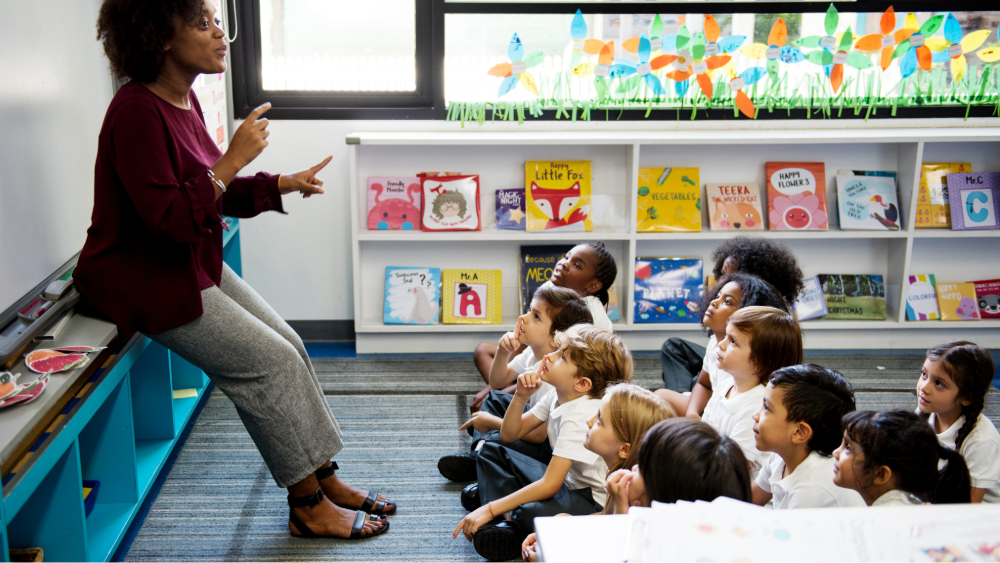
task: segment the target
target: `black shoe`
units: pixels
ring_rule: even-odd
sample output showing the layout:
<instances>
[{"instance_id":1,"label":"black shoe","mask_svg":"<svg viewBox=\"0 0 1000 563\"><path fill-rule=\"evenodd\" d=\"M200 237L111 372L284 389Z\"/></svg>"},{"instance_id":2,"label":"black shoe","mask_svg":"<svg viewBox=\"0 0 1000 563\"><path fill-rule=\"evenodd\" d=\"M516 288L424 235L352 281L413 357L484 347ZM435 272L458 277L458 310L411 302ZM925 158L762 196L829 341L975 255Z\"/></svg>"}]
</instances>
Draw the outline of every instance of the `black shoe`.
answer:
<instances>
[{"instance_id":1,"label":"black shoe","mask_svg":"<svg viewBox=\"0 0 1000 563\"><path fill-rule=\"evenodd\" d=\"M481 507L481 503L478 488L478 483L472 483L464 488L461 494L461 504L467 511L471 512L476 510Z\"/></svg>"},{"instance_id":2,"label":"black shoe","mask_svg":"<svg viewBox=\"0 0 1000 563\"><path fill-rule=\"evenodd\" d=\"M482 526L474 535L473 540L474 548L479 555L490 561L507 561L521 558L521 540L515 524L501 518L497 521Z\"/></svg>"},{"instance_id":3,"label":"black shoe","mask_svg":"<svg viewBox=\"0 0 1000 563\"><path fill-rule=\"evenodd\" d=\"M456 482L463 482L476 481L478 477L476 468L477 458L477 454L468 451L467 453L443 456L439 460L438 465L438 469L441 475L447 479Z\"/></svg>"}]
</instances>

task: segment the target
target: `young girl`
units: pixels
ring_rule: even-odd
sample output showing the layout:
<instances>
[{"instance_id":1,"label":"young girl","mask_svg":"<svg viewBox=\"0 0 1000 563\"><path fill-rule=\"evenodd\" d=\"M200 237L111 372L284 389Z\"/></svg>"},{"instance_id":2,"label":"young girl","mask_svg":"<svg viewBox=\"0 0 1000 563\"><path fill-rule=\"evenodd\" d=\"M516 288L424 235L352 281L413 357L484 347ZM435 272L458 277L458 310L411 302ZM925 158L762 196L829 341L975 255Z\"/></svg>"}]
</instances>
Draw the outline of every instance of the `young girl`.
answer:
<instances>
[{"instance_id":1,"label":"young girl","mask_svg":"<svg viewBox=\"0 0 1000 563\"><path fill-rule=\"evenodd\" d=\"M656 393L674 408L692 418L701 418L721 433L729 437L739 444L750 464L751 477L755 476L770 455L758 451L753 430L753 415L759 409L770 374L780 368L801 363L803 359L803 349L800 329L793 316L782 310L771 307L753 306L742 308L731 314L718 346L706 360L706 371L690 397L668 390L661 390ZM720 295L706 313L706 318L716 310L716 303L728 295L724 287Z\"/></svg>"},{"instance_id":2,"label":"young girl","mask_svg":"<svg viewBox=\"0 0 1000 563\"><path fill-rule=\"evenodd\" d=\"M897 410L883 412L867 411L851 412L843 417L844 436L841 446L832 453L835 459L833 481L837 486L858 491L869 506L920 504L924 502L941 503L966 503L970 497L970 477L964 460L958 452L940 445L936 436L925 421L913 412ZM940 472L938 467L942 461L946 464Z\"/></svg>"},{"instance_id":3,"label":"young girl","mask_svg":"<svg viewBox=\"0 0 1000 563\"><path fill-rule=\"evenodd\" d=\"M650 427L663 420L677 416L672 408L648 390L630 383L619 383L608 388L601 402L600 409L588 422L589 429L584 440L584 447L600 455L608 467L609 475L624 467L632 467L638 463L638 443ZM527 561L537 561L536 534L531 533L522 544L522 557ZM601 514L616 514L616 504L608 501Z\"/></svg>"},{"instance_id":4,"label":"young girl","mask_svg":"<svg viewBox=\"0 0 1000 563\"><path fill-rule=\"evenodd\" d=\"M776 241L759 237L738 236L721 244L711 255L714 262L713 276L722 284L722 277L735 273L742 273L759 277L771 285L784 301L784 306L768 303L754 303L750 304L772 306L790 311L797 297L804 287L803 276L794 256L788 248ZM699 345L677 338L670 338L661 347L661 359L665 388L684 393L692 389L692 378L698 375L705 349ZM711 303L717 297L719 284L713 290L705 292L700 307L701 312L707 311Z\"/></svg>"},{"instance_id":5,"label":"young girl","mask_svg":"<svg viewBox=\"0 0 1000 563\"><path fill-rule=\"evenodd\" d=\"M617 275L617 267L614 259L602 241L576 245L557 263L550 281L552 285L573 289L585 299L593 317L593 325L611 331L613 327L605 309L609 302L609 290ZM497 343L482 343L474 350L474 363L488 386L476 394L470 409L473 413L480 409L483 401L491 390L497 389L490 386L490 370L497 351ZM501 389L513 394L514 385ZM518 349L517 354L521 353L524 349Z\"/></svg>"},{"instance_id":6,"label":"young girl","mask_svg":"<svg viewBox=\"0 0 1000 563\"><path fill-rule=\"evenodd\" d=\"M1000 503L1000 435L994 425L982 412L994 373L994 362L988 351L969 341L956 341L943 344L929 350L916 389L918 397L918 413L929 422L942 446L957 450L964 458L971 477L971 502Z\"/></svg>"}]
</instances>

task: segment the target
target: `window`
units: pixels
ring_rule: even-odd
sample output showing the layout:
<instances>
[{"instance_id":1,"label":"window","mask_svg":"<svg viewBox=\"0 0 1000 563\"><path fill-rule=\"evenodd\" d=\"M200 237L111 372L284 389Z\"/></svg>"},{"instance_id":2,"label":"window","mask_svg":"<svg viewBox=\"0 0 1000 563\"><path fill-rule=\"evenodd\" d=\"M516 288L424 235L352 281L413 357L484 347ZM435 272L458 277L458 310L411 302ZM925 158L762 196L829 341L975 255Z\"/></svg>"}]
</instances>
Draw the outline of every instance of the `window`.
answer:
<instances>
[{"instance_id":1,"label":"window","mask_svg":"<svg viewBox=\"0 0 1000 563\"><path fill-rule=\"evenodd\" d=\"M869 2L847 4L857 11L841 12L833 5L808 4L809 12L796 11L795 2L711 4L728 12L688 13L706 3L615 4L616 11L634 10L630 13L601 13L609 2L515 2L428 0L373 0L352 12L325 0L256 0L248 3L256 34L236 53L255 64L235 63L236 70L259 69L244 73L248 101L241 114L267 99L275 103L275 117L348 118L499 119L685 119L933 117L991 116L1000 103L999 43L1000 11L929 11L940 2L908 2L922 11L864 11ZM664 11L658 14L644 13L653 4Z\"/></svg>"}]
</instances>

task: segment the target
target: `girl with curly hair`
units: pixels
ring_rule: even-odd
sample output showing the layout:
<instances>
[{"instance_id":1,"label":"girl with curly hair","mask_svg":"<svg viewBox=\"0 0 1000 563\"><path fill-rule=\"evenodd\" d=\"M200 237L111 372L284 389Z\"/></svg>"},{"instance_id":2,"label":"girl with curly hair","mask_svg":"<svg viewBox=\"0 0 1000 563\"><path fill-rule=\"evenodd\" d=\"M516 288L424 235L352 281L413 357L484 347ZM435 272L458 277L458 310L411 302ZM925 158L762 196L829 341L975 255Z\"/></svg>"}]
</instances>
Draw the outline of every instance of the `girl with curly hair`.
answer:
<instances>
[{"instance_id":1,"label":"girl with curly hair","mask_svg":"<svg viewBox=\"0 0 1000 563\"><path fill-rule=\"evenodd\" d=\"M289 531L299 537L367 538L388 530L387 515L396 511L396 505L382 496L357 489L338 479L330 458L343 448L342 434L325 398L305 348L296 332L247 284L222 261L223 215L248 218L266 211L283 212L282 195L298 192L305 197L324 193L317 173L331 161L331 156L311 168L289 174L238 175L268 146L267 103L255 109L236 131L224 155L207 132L200 104L191 87L198 75L226 72L227 39L212 3L206 0L103 0L96 28L114 74L125 83L117 92L108 109L100 134L96 161L92 223L73 277L79 290L92 307L115 321L123 335L138 331L203 370L232 401L277 484L288 489Z\"/></svg>"}]
</instances>

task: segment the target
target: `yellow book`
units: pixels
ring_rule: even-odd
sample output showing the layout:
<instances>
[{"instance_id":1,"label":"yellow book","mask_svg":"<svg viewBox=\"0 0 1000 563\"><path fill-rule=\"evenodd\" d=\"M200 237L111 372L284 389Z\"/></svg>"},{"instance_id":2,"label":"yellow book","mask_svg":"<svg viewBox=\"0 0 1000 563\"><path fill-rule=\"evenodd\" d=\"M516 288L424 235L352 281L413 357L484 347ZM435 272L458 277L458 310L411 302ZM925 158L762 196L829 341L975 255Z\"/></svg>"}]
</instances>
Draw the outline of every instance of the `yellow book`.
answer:
<instances>
[{"instance_id":1,"label":"yellow book","mask_svg":"<svg viewBox=\"0 0 1000 563\"><path fill-rule=\"evenodd\" d=\"M501 294L502 288L500 270L467 270L447 269L442 271L441 299L442 303L442 320L444 324L501 324L502 320Z\"/></svg>"},{"instance_id":2,"label":"yellow book","mask_svg":"<svg viewBox=\"0 0 1000 563\"><path fill-rule=\"evenodd\" d=\"M948 192L947 191L947 174L953 173L971 172L971 163L924 163L921 168L915 224L916 228L951 228L951 217Z\"/></svg>"},{"instance_id":3,"label":"yellow book","mask_svg":"<svg viewBox=\"0 0 1000 563\"><path fill-rule=\"evenodd\" d=\"M526 231L543 231L554 230L592 232L591 210L591 161L527 161L525 165Z\"/></svg>"},{"instance_id":4,"label":"yellow book","mask_svg":"<svg viewBox=\"0 0 1000 563\"><path fill-rule=\"evenodd\" d=\"M638 195L637 232L702 231L701 199L701 188L698 168L639 168Z\"/></svg>"},{"instance_id":5,"label":"yellow book","mask_svg":"<svg viewBox=\"0 0 1000 563\"><path fill-rule=\"evenodd\" d=\"M958 321L981 320L974 283L967 283L937 283L936 288L939 309L942 321Z\"/></svg>"}]
</instances>

